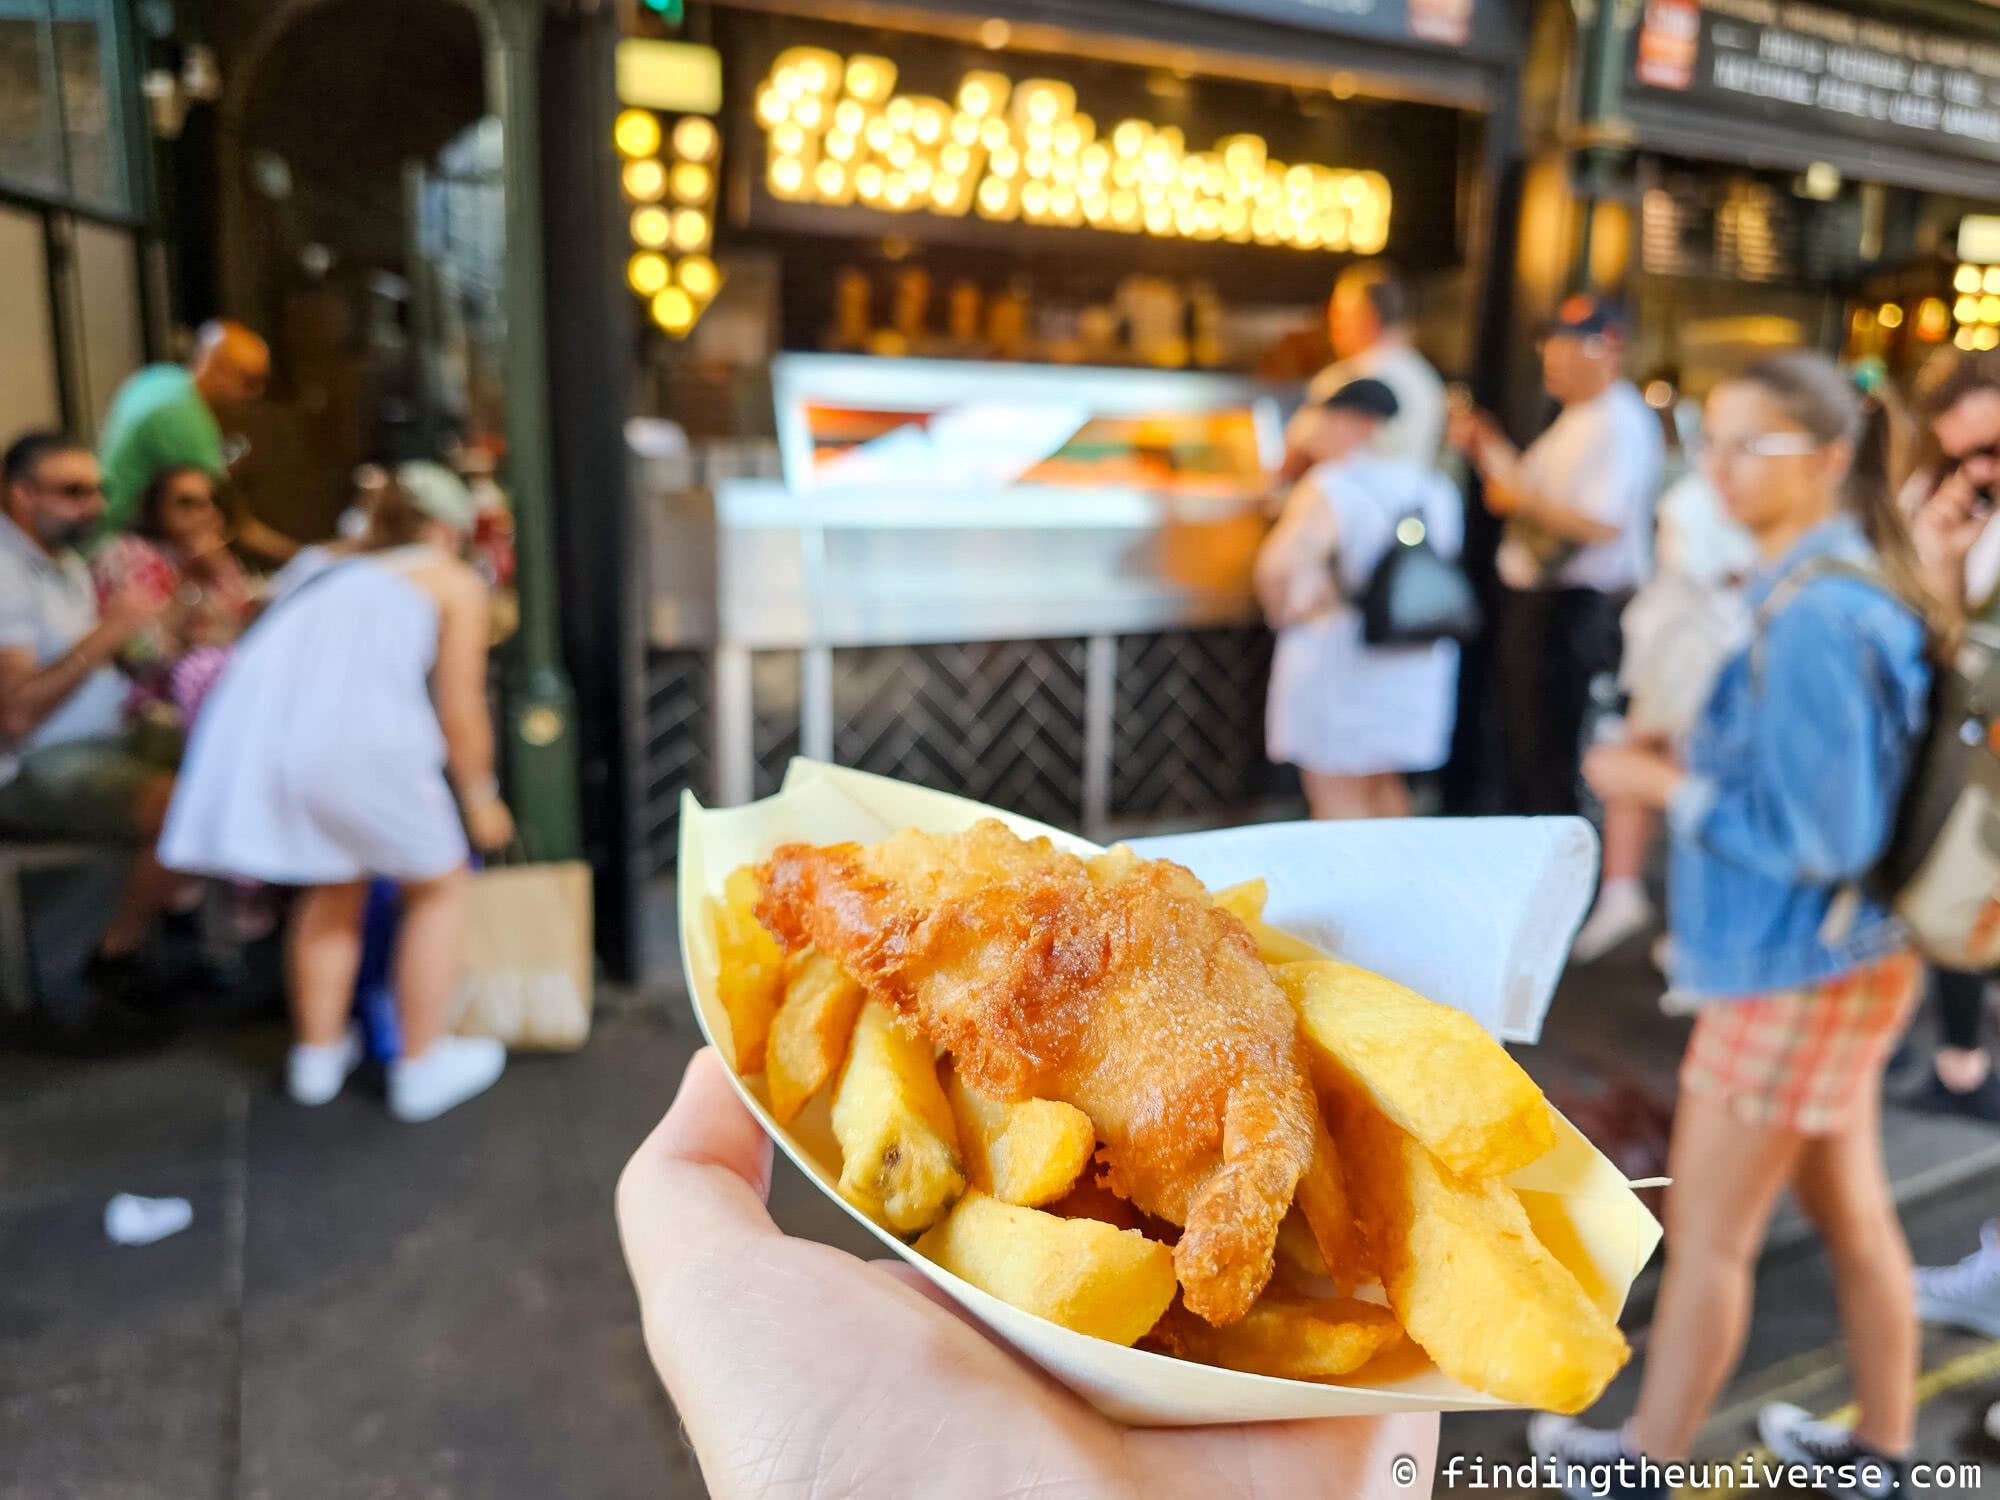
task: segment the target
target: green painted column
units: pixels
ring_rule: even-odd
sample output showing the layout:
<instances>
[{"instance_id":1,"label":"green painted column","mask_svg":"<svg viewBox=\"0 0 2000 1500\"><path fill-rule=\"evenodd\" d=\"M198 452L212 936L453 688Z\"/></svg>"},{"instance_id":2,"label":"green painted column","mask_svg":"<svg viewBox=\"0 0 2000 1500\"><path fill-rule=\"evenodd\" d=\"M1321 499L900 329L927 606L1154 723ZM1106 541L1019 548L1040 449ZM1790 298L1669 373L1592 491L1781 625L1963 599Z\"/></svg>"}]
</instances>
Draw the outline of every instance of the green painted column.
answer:
<instances>
[{"instance_id":1,"label":"green painted column","mask_svg":"<svg viewBox=\"0 0 2000 1500\"><path fill-rule=\"evenodd\" d=\"M538 57L543 25L543 0L484 0L488 106L502 126L505 253L507 480L516 526L519 629L508 649L503 685L503 754L508 798L529 854L535 859L574 859L581 851L577 740L573 692L562 663L550 429L540 175Z\"/></svg>"},{"instance_id":2,"label":"green painted column","mask_svg":"<svg viewBox=\"0 0 2000 1500\"><path fill-rule=\"evenodd\" d=\"M1591 267L1597 204L1617 194L1635 136L1624 114L1625 75L1631 36L1642 12L1641 0L1570 0L1576 23L1577 124L1572 136L1571 188L1578 206L1571 256L1570 287L1592 287Z\"/></svg>"}]
</instances>

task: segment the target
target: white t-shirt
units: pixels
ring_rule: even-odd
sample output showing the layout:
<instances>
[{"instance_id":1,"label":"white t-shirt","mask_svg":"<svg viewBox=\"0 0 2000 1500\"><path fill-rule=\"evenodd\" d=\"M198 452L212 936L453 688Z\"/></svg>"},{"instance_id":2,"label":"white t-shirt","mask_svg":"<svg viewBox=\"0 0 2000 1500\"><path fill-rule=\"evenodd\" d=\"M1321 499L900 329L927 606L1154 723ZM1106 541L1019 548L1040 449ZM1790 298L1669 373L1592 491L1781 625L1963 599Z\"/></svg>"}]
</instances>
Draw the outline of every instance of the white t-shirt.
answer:
<instances>
[{"instance_id":1,"label":"white t-shirt","mask_svg":"<svg viewBox=\"0 0 2000 1500\"><path fill-rule=\"evenodd\" d=\"M1497 564L1501 580L1513 589L1582 588L1615 595L1636 588L1650 572L1651 507L1661 481L1664 462L1664 439L1659 419L1630 381L1618 380L1595 398L1568 406L1522 456L1522 481L1535 495L1620 529L1615 540L1582 547L1546 580L1530 550L1512 537L1500 547Z\"/></svg>"},{"instance_id":2,"label":"white t-shirt","mask_svg":"<svg viewBox=\"0 0 2000 1500\"><path fill-rule=\"evenodd\" d=\"M0 516L0 649L26 651L40 670L65 657L99 623L95 592L87 567L73 552L52 559L7 517ZM0 785L10 781L18 771L18 755L43 746L119 734L127 686L117 670L103 666L88 676L37 728L17 744L0 739Z\"/></svg>"},{"instance_id":3,"label":"white t-shirt","mask_svg":"<svg viewBox=\"0 0 2000 1500\"><path fill-rule=\"evenodd\" d=\"M1337 362L1322 369L1307 386L1304 404L1287 429L1288 446L1298 446L1302 423L1310 418L1312 406L1324 401L1353 379L1372 378L1382 381L1395 393L1399 409L1396 417L1383 425L1370 449L1378 457L1408 461L1425 468L1435 467L1443 447L1446 403L1444 383L1429 362L1410 345L1399 343L1379 344L1347 360Z\"/></svg>"},{"instance_id":4,"label":"white t-shirt","mask_svg":"<svg viewBox=\"0 0 2000 1500\"><path fill-rule=\"evenodd\" d=\"M1661 574L1676 573L1705 586L1722 586L1753 573L1759 565L1755 539L1726 512L1713 486L1698 469L1689 471L1667 489L1658 502L1657 567Z\"/></svg>"}]
</instances>

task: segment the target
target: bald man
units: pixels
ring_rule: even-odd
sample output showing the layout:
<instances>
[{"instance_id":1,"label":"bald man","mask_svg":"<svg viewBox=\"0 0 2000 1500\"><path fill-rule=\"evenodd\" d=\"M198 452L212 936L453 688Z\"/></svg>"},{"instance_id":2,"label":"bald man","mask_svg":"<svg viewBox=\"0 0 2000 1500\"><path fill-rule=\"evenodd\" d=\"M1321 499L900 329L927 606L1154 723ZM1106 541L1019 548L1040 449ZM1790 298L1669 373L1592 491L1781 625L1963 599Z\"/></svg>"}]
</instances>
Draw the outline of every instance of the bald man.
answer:
<instances>
[{"instance_id":1,"label":"bald man","mask_svg":"<svg viewBox=\"0 0 2000 1500\"><path fill-rule=\"evenodd\" d=\"M199 467L220 482L228 473L216 406L250 403L262 397L270 370L270 353L264 340L242 324L227 320L205 323L198 332L194 357L189 367L161 363L136 372L118 390L105 417L100 438L100 455L106 499L104 534L129 528L146 485L164 469L183 466ZM296 544L252 517L243 516L236 537L249 550L272 561L283 561L296 551Z\"/></svg>"}]
</instances>

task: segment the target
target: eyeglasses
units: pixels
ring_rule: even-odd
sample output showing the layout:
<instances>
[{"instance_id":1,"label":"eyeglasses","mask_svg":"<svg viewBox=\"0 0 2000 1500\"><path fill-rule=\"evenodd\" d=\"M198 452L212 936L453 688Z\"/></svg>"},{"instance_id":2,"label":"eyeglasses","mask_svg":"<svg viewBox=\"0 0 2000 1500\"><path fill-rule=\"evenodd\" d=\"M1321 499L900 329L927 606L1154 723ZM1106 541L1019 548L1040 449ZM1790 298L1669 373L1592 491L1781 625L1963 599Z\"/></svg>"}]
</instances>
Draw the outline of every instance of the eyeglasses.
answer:
<instances>
[{"instance_id":1,"label":"eyeglasses","mask_svg":"<svg viewBox=\"0 0 2000 1500\"><path fill-rule=\"evenodd\" d=\"M1700 445L1704 456L1727 462L1748 458L1764 458L1805 456L1819 451L1827 445L1805 432L1772 432L1722 440L1704 438Z\"/></svg>"},{"instance_id":2,"label":"eyeglasses","mask_svg":"<svg viewBox=\"0 0 2000 1500\"><path fill-rule=\"evenodd\" d=\"M104 492L101 483L96 481L72 481L59 484L42 484L38 486L45 492L67 500L78 501L102 496Z\"/></svg>"},{"instance_id":3,"label":"eyeglasses","mask_svg":"<svg viewBox=\"0 0 2000 1500\"><path fill-rule=\"evenodd\" d=\"M1977 461L2000 462L2000 438L1989 444L1969 450L1963 454L1945 455L1948 471L1955 472Z\"/></svg>"}]
</instances>

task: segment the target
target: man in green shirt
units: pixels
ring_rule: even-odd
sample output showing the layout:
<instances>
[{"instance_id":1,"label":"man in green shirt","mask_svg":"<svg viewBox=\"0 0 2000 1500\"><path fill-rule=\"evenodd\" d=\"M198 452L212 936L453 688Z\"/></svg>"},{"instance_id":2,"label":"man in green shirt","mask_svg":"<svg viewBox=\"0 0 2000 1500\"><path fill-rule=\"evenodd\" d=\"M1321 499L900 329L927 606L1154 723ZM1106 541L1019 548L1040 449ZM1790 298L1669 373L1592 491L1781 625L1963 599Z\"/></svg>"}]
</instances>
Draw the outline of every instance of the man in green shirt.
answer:
<instances>
[{"instance_id":1,"label":"man in green shirt","mask_svg":"<svg viewBox=\"0 0 2000 1500\"><path fill-rule=\"evenodd\" d=\"M145 487L164 469L192 465L222 481L229 472L215 406L256 401L263 393L270 370L270 353L263 339L239 322L217 321L202 325L191 366L153 365L136 372L116 391L99 437L106 502L103 530L107 535L130 527ZM248 550L271 561L282 561L296 551L296 544L252 516L242 516L236 539Z\"/></svg>"}]
</instances>

